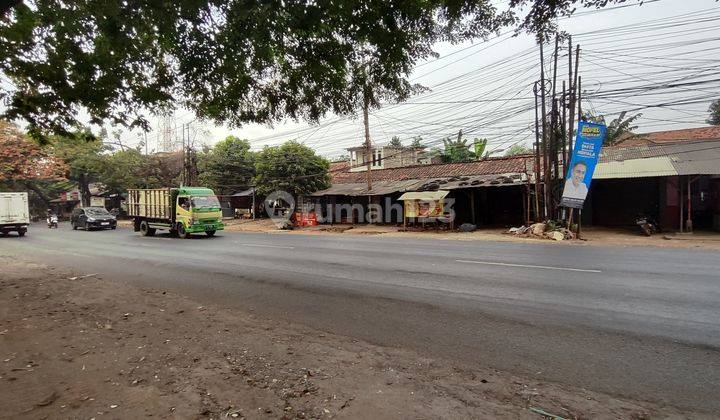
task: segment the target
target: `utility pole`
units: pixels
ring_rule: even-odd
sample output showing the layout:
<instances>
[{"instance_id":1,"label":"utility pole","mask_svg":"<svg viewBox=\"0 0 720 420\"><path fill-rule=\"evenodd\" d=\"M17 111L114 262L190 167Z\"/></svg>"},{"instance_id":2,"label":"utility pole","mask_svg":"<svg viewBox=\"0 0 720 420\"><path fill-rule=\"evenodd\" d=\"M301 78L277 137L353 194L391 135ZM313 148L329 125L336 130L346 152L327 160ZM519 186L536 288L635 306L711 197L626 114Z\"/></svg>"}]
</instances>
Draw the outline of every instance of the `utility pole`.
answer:
<instances>
[{"instance_id":1,"label":"utility pole","mask_svg":"<svg viewBox=\"0 0 720 420\"><path fill-rule=\"evenodd\" d=\"M147 131L144 132L145 153L145 159L143 162L147 163L148 151L148 146ZM148 168L144 168L145 178L145 188L148 188Z\"/></svg>"},{"instance_id":2,"label":"utility pole","mask_svg":"<svg viewBox=\"0 0 720 420\"><path fill-rule=\"evenodd\" d=\"M534 146L535 156L534 168L535 180L535 189L534 212L536 222L541 220L539 199L540 191L540 176L541 172L540 165L540 141L538 113L538 102L537 81L533 86L535 102L535 142Z\"/></svg>"},{"instance_id":3,"label":"utility pole","mask_svg":"<svg viewBox=\"0 0 720 420\"><path fill-rule=\"evenodd\" d=\"M548 212L549 192L548 187L549 181L547 140L548 138L546 116L546 99L545 94L546 90L545 83L544 57L543 46L544 40L542 36L539 36L540 46L541 92L541 107L542 143L543 165L543 218L545 219L549 216Z\"/></svg>"},{"instance_id":4,"label":"utility pole","mask_svg":"<svg viewBox=\"0 0 720 420\"><path fill-rule=\"evenodd\" d=\"M182 132L181 136L182 140L182 163L181 182L181 186L185 186L187 183L187 160L185 146L185 134L184 125L182 122L180 127Z\"/></svg>"},{"instance_id":5,"label":"utility pole","mask_svg":"<svg viewBox=\"0 0 720 420\"><path fill-rule=\"evenodd\" d=\"M372 182L371 167L372 163L371 160L372 148L369 129L369 118L368 120L370 97L369 89L366 85L363 92L363 113L365 137L365 148L366 170L366 175L368 195L368 200L370 200L370 196L369 194L372 189Z\"/></svg>"}]
</instances>

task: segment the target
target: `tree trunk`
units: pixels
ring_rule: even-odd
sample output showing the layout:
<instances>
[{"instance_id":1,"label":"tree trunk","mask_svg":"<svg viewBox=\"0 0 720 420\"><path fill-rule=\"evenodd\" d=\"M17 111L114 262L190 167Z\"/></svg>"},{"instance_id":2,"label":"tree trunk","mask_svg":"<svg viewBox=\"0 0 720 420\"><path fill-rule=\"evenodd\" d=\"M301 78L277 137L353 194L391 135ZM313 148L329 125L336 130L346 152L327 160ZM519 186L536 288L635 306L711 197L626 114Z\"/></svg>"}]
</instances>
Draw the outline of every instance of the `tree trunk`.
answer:
<instances>
[{"instance_id":1,"label":"tree trunk","mask_svg":"<svg viewBox=\"0 0 720 420\"><path fill-rule=\"evenodd\" d=\"M88 177L85 175L81 175L78 179L78 183L80 191L81 199L81 203L84 208L90 206L91 201L89 183Z\"/></svg>"}]
</instances>

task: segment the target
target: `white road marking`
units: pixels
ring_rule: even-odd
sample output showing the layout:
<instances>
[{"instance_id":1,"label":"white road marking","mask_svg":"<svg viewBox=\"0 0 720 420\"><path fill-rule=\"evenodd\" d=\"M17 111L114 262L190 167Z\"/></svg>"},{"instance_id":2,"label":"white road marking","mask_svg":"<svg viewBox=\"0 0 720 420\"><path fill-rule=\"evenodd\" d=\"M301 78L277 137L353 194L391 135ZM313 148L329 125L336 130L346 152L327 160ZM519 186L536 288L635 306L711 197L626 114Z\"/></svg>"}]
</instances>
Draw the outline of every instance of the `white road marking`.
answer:
<instances>
[{"instance_id":1,"label":"white road marking","mask_svg":"<svg viewBox=\"0 0 720 420\"><path fill-rule=\"evenodd\" d=\"M563 267L544 266L534 265L516 264L510 263L490 262L484 261L462 260L456 260L456 262L469 263L476 264L489 265L504 266L513 267L534 268L554 270L581 272L601 273L601 270L587 269L583 269Z\"/></svg>"},{"instance_id":2,"label":"white road marking","mask_svg":"<svg viewBox=\"0 0 720 420\"><path fill-rule=\"evenodd\" d=\"M237 244L242 246L261 247L271 248L290 249L294 249L294 247L290 246L284 246L270 245L258 244L244 243L234 242Z\"/></svg>"}]
</instances>

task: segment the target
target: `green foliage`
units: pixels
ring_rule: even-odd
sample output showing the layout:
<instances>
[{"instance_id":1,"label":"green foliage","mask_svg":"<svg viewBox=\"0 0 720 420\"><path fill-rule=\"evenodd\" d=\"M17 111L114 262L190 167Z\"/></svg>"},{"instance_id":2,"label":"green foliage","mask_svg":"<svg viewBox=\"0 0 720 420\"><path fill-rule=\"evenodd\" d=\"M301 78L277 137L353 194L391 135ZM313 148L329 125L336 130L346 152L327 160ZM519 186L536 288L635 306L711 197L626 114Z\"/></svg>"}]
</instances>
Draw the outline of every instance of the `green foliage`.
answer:
<instances>
[{"instance_id":1,"label":"green foliage","mask_svg":"<svg viewBox=\"0 0 720 420\"><path fill-rule=\"evenodd\" d=\"M463 138L462 130L459 130L457 139L453 141L448 138L443 139L443 150L439 153L444 163L448 163L467 162L487 157L486 149L488 140L484 139L475 138L472 145L467 143L467 139ZM472 146L472 150L469 149Z\"/></svg>"},{"instance_id":2,"label":"green foliage","mask_svg":"<svg viewBox=\"0 0 720 420\"><path fill-rule=\"evenodd\" d=\"M718 100L713 101L709 107L708 112L710 113L709 118L705 121L711 125L720 125L720 99L716 99Z\"/></svg>"},{"instance_id":3,"label":"green foliage","mask_svg":"<svg viewBox=\"0 0 720 420\"><path fill-rule=\"evenodd\" d=\"M156 1L56 0L11 0L0 3L0 70L13 85L2 94L8 118L27 120L31 134L38 137L49 131L68 136L78 124L77 111L86 110L93 124L104 122L147 128L148 124L144 111L159 113L180 104L204 118L235 127L248 122L268 123L287 117L315 121L329 112L341 115L353 114L366 99L372 107L384 100L402 101L421 88L407 79L415 63L435 55L432 46L438 42L456 42L491 35L504 26L521 23L518 29L545 35L555 29L555 17L571 14L577 6L600 7L626 0L566 0L562 1L510 0L506 10L498 10L491 0L398 0L363 2L321 2L293 0L287 2L194 0Z\"/></svg>"},{"instance_id":4,"label":"green foliage","mask_svg":"<svg viewBox=\"0 0 720 420\"><path fill-rule=\"evenodd\" d=\"M240 139L234 136L229 136L199 156L200 184L211 188L218 194L228 194L235 190L249 186L254 175L254 154L250 149L249 141Z\"/></svg>"},{"instance_id":5,"label":"green foliage","mask_svg":"<svg viewBox=\"0 0 720 420\"><path fill-rule=\"evenodd\" d=\"M473 142L474 148L474 155L476 159L480 158L485 156L485 151L487 146L488 140L485 138L481 139L475 138Z\"/></svg>"},{"instance_id":6,"label":"green foliage","mask_svg":"<svg viewBox=\"0 0 720 420\"><path fill-rule=\"evenodd\" d=\"M631 125L643 115L640 113L626 118L627 111L623 111L617 118L612 120L607 126L606 137L604 141L604 145L612 145L616 143L620 140L632 134L633 130L637 129L637 125Z\"/></svg>"},{"instance_id":7,"label":"green foliage","mask_svg":"<svg viewBox=\"0 0 720 420\"><path fill-rule=\"evenodd\" d=\"M450 1L446 0L421 1L329 2L290 1L285 3L201 0L154 1L142 0L127 2L99 0L31 0L11 2L0 7L0 70L14 85L5 94L9 119L24 118L35 136L51 130L67 136L77 124L76 111L87 110L93 124L105 121L132 127L148 127L143 111L159 112L180 104L215 122L235 126L249 122L267 123L287 117L316 120L328 112L352 115L365 96L373 107L383 100L403 100L419 88L406 79L415 63L433 55L432 45L439 41L459 41L492 34L513 18L507 14L498 14L489 0Z\"/></svg>"},{"instance_id":8,"label":"green foliage","mask_svg":"<svg viewBox=\"0 0 720 420\"><path fill-rule=\"evenodd\" d=\"M271 147L266 146L263 150L257 153L255 163L256 174L254 180L258 194L263 197L276 190L280 190L288 192L295 196L311 193L323 189L328 188L330 184L329 163L326 159L316 155L312 149L295 141L289 141L279 146Z\"/></svg>"},{"instance_id":9,"label":"green foliage","mask_svg":"<svg viewBox=\"0 0 720 420\"><path fill-rule=\"evenodd\" d=\"M515 144L511 146L505 151L504 156L513 156L533 153L533 149L522 144Z\"/></svg>"},{"instance_id":10,"label":"green foliage","mask_svg":"<svg viewBox=\"0 0 720 420\"><path fill-rule=\"evenodd\" d=\"M403 145L399 137L397 136L393 136L389 144L389 146L396 147L403 147Z\"/></svg>"},{"instance_id":11,"label":"green foliage","mask_svg":"<svg viewBox=\"0 0 720 420\"><path fill-rule=\"evenodd\" d=\"M466 139L455 140L455 141L445 138L443 141L444 148L442 156L444 162L449 163L466 162L471 160L471 153Z\"/></svg>"},{"instance_id":12,"label":"green foliage","mask_svg":"<svg viewBox=\"0 0 720 420\"><path fill-rule=\"evenodd\" d=\"M425 147L422 143L422 139L423 140L421 136L414 136L412 139L412 141L409 147L411 148L418 149L422 149Z\"/></svg>"},{"instance_id":13,"label":"green foliage","mask_svg":"<svg viewBox=\"0 0 720 420\"><path fill-rule=\"evenodd\" d=\"M149 162L148 157L142 154L139 149L133 148L132 149L120 150L108 155L102 157L106 165L100 174L99 180L103 185L106 192L120 194L124 193L131 188L143 188L147 185L146 176L148 170Z\"/></svg>"},{"instance_id":14,"label":"green foliage","mask_svg":"<svg viewBox=\"0 0 720 420\"><path fill-rule=\"evenodd\" d=\"M103 153L108 150L107 146L103 145L102 141L89 136L87 131L80 131L64 136L55 136L51 138L51 142L54 156L65 162L69 166L68 179L77 185L82 196L84 206L90 205L90 184L101 180L102 175L107 169L107 160Z\"/></svg>"}]
</instances>

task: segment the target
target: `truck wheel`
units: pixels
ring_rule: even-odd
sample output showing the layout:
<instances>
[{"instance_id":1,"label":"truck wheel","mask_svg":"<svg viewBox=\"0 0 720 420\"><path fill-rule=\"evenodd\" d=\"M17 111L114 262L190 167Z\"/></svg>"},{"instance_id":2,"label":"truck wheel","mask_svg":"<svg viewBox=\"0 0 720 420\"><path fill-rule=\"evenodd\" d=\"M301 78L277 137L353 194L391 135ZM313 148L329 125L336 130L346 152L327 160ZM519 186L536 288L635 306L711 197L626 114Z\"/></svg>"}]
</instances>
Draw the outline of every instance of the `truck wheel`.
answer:
<instances>
[{"instance_id":1,"label":"truck wheel","mask_svg":"<svg viewBox=\"0 0 720 420\"><path fill-rule=\"evenodd\" d=\"M19 237L23 237L26 233L26 231L24 230L18 230L18 235Z\"/></svg>"},{"instance_id":2,"label":"truck wheel","mask_svg":"<svg viewBox=\"0 0 720 420\"><path fill-rule=\"evenodd\" d=\"M145 236L153 236L155 233L155 229L150 227L146 221L142 221L140 225L140 230L142 235Z\"/></svg>"},{"instance_id":3,"label":"truck wheel","mask_svg":"<svg viewBox=\"0 0 720 420\"><path fill-rule=\"evenodd\" d=\"M187 232L182 223L178 223L177 228L177 233L179 238L184 239L188 239L190 236L191 235Z\"/></svg>"},{"instance_id":4,"label":"truck wheel","mask_svg":"<svg viewBox=\"0 0 720 420\"><path fill-rule=\"evenodd\" d=\"M73 230L77 230L77 225L73 222L71 222L71 226Z\"/></svg>"},{"instance_id":5,"label":"truck wheel","mask_svg":"<svg viewBox=\"0 0 720 420\"><path fill-rule=\"evenodd\" d=\"M208 237L213 237L215 235L216 231L214 230L210 230L205 232Z\"/></svg>"}]
</instances>

